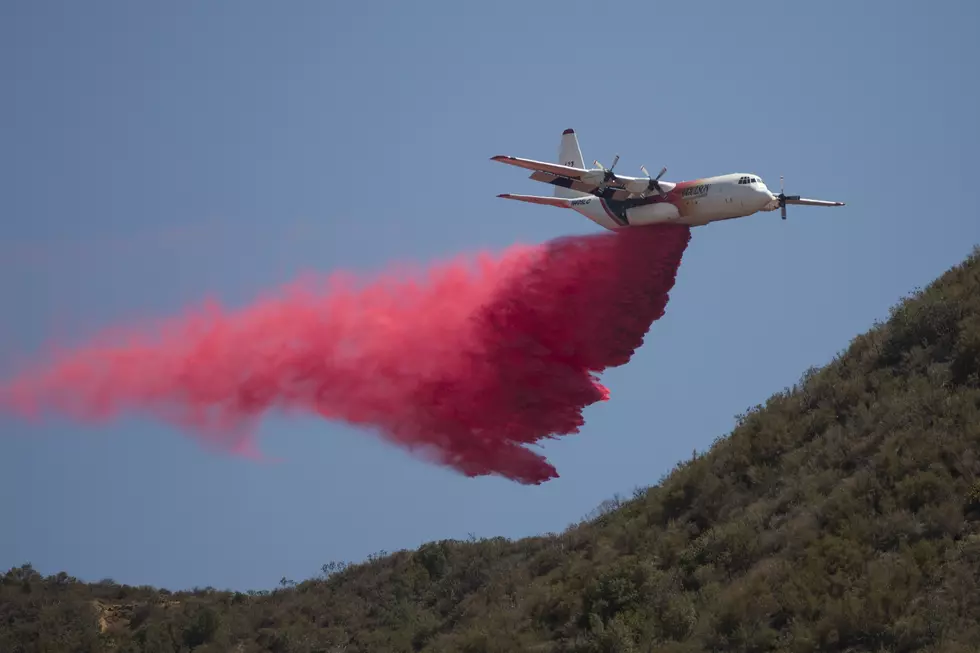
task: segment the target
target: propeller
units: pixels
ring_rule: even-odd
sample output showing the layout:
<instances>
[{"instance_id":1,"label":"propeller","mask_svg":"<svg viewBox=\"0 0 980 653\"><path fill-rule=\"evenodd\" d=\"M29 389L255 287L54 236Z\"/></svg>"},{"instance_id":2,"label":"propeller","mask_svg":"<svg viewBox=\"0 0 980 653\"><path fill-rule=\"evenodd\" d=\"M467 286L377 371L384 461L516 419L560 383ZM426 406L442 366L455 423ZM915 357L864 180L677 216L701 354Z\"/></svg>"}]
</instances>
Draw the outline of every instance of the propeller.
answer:
<instances>
[{"instance_id":1,"label":"propeller","mask_svg":"<svg viewBox=\"0 0 980 653\"><path fill-rule=\"evenodd\" d=\"M598 168L603 171L604 174L602 183L599 188L603 188L607 184L611 182L618 182L618 179L612 170L619 161L620 156L617 154L614 158L612 165L607 169L595 159L594 164Z\"/></svg>"},{"instance_id":2,"label":"propeller","mask_svg":"<svg viewBox=\"0 0 980 653\"><path fill-rule=\"evenodd\" d=\"M640 169L646 175L649 181L647 189L640 195L645 196L647 191L655 190L659 193L661 197L666 197L667 193L662 188L659 183L660 178L664 175L667 169L665 165L656 177L652 179L650 174L645 167L641 164Z\"/></svg>"},{"instance_id":3,"label":"propeller","mask_svg":"<svg viewBox=\"0 0 980 653\"><path fill-rule=\"evenodd\" d=\"M666 172L667 168L663 167L654 179L644 166L639 166L647 178L647 183L645 187L640 190L636 187L640 180L631 177L627 177L628 182L620 178L612 171L621 157L617 154L614 158L611 166L607 169L597 160L593 162L595 166L603 172L603 178L597 190L605 190L605 187L610 184L618 184L631 191L630 196L639 195L644 198L650 191L655 191L665 198L667 194L659 184L660 179Z\"/></svg>"},{"instance_id":4,"label":"propeller","mask_svg":"<svg viewBox=\"0 0 980 653\"><path fill-rule=\"evenodd\" d=\"M784 179L782 175L780 177L780 192L777 197L780 209L781 209L781 217L783 220L787 220L786 204L786 200L799 200L801 196L797 195L786 196L784 192Z\"/></svg>"}]
</instances>

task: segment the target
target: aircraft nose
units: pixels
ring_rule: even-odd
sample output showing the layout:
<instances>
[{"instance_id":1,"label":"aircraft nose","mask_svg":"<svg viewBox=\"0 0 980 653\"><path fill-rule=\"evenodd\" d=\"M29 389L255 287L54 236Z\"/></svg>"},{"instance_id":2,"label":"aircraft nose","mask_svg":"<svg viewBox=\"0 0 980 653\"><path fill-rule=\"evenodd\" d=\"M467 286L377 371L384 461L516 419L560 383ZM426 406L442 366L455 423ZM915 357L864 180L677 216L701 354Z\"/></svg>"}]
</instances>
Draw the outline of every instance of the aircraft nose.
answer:
<instances>
[{"instance_id":1,"label":"aircraft nose","mask_svg":"<svg viewBox=\"0 0 980 653\"><path fill-rule=\"evenodd\" d=\"M760 199L764 206L768 206L776 200L776 196L763 184L761 184L757 191L759 193Z\"/></svg>"}]
</instances>

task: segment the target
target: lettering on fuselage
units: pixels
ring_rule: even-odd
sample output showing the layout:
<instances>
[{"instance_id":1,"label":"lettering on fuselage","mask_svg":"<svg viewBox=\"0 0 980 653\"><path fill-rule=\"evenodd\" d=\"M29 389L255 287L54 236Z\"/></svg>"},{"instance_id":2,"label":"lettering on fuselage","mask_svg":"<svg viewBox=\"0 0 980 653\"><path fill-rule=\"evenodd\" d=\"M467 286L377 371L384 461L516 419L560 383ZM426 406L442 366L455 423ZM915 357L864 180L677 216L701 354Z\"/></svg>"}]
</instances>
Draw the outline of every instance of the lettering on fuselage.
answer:
<instances>
[{"instance_id":1,"label":"lettering on fuselage","mask_svg":"<svg viewBox=\"0 0 980 653\"><path fill-rule=\"evenodd\" d=\"M710 184L702 184L685 188L682 192L682 198L687 198L702 197L707 195Z\"/></svg>"},{"instance_id":2,"label":"lettering on fuselage","mask_svg":"<svg viewBox=\"0 0 980 653\"><path fill-rule=\"evenodd\" d=\"M592 199L590 198L586 198L584 199L576 199L571 201L571 206L576 206L583 205L591 203Z\"/></svg>"}]
</instances>

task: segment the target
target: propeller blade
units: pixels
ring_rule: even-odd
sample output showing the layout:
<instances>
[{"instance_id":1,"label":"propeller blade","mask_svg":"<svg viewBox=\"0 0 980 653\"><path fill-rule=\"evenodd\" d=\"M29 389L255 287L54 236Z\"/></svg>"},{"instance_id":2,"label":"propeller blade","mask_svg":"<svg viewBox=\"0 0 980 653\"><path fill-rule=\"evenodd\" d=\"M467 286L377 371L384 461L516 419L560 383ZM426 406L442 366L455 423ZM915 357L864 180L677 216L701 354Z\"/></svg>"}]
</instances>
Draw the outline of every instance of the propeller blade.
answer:
<instances>
[{"instance_id":1,"label":"propeller blade","mask_svg":"<svg viewBox=\"0 0 980 653\"><path fill-rule=\"evenodd\" d=\"M610 167L609 171L611 172L620 159L620 155L616 154L614 158L612 165Z\"/></svg>"},{"instance_id":2,"label":"propeller blade","mask_svg":"<svg viewBox=\"0 0 980 653\"><path fill-rule=\"evenodd\" d=\"M658 183L660 178L666 173L667 168L664 166L659 173L656 178L652 178L649 172L642 164L639 169L646 175L649 181L648 188L655 188L662 197L666 197L667 194ZM646 197L645 192L640 195Z\"/></svg>"},{"instance_id":3,"label":"propeller blade","mask_svg":"<svg viewBox=\"0 0 980 653\"><path fill-rule=\"evenodd\" d=\"M780 187L779 202L781 213L781 217L783 220L787 220L787 211L785 202L787 198L784 192L784 179L783 175L780 175Z\"/></svg>"}]
</instances>

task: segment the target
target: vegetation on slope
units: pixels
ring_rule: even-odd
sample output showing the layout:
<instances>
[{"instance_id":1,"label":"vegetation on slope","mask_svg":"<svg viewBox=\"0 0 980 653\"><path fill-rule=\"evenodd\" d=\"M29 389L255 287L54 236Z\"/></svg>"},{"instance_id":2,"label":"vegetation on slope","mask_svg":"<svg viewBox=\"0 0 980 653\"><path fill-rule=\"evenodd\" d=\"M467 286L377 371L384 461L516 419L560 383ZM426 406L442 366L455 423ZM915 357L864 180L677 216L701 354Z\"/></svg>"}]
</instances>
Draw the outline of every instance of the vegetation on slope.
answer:
<instances>
[{"instance_id":1,"label":"vegetation on slope","mask_svg":"<svg viewBox=\"0 0 980 653\"><path fill-rule=\"evenodd\" d=\"M844 354L744 415L731 435L678 467L658 484L562 533L520 540L441 541L348 567L325 566L323 577L265 592L238 593L209 590L179 593L104 583L84 584L63 575L43 578L28 566L9 570L0 583L0 651L296 652L455 651L623 652L634 651L969 651L980 646L980 481L980 249L925 290L895 306L889 321L856 338Z\"/></svg>"}]
</instances>

